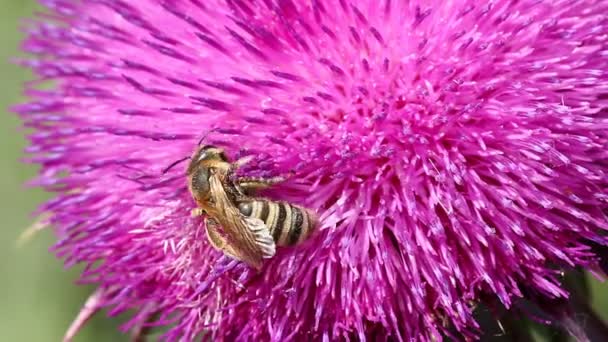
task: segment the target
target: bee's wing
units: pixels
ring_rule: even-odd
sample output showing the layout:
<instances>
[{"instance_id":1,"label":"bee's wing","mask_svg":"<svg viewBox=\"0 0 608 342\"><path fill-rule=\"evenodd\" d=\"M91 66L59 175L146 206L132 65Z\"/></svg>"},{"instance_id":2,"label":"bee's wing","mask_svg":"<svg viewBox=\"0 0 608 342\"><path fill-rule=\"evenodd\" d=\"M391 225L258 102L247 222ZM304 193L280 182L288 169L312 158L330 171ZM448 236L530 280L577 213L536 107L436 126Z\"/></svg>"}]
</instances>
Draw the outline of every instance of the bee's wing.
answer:
<instances>
[{"instance_id":1,"label":"bee's wing","mask_svg":"<svg viewBox=\"0 0 608 342\"><path fill-rule=\"evenodd\" d=\"M269 229L262 220L256 218L246 217L239 213L239 215L243 218L245 222L247 227L254 233L257 245L262 250L263 254L263 258L270 258L274 256L276 251L276 246Z\"/></svg>"},{"instance_id":2,"label":"bee's wing","mask_svg":"<svg viewBox=\"0 0 608 342\"><path fill-rule=\"evenodd\" d=\"M214 213L213 217L228 236L228 243L232 244L232 249L237 258L257 268L261 268L262 259L274 256L275 252L275 244L269 230L262 221L258 219L245 217L230 200L227 195L218 174L213 174L209 177L211 198L214 204Z\"/></svg>"},{"instance_id":3,"label":"bee's wing","mask_svg":"<svg viewBox=\"0 0 608 342\"><path fill-rule=\"evenodd\" d=\"M241 260L243 258L240 252L233 247L219 232L219 225L212 219L208 218L206 221L206 227L207 237L212 246L216 249L219 250L228 256L232 258ZM248 227L254 231L254 235L258 229L268 230L266 226L260 219L252 219L245 217ZM265 244L260 245L264 253L264 257L272 257L275 253L275 245L273 244L269 245Z\"/></svg>"},{"instance_id":4,"label":"bee's wing","mask_svg":"<svg viewBox=\"0 0 608 342\"><path fill-rule=\"evenodd\" d=\"M238 251L235 251L233 247L228 242L225 237L222 236L219 231L219 225L212 218L208 218L205 220L206 226L206 231L208 240L214 248L220 251L226 255L232 258L240 260L242 259Z\"/></svg>"}]
</instances>

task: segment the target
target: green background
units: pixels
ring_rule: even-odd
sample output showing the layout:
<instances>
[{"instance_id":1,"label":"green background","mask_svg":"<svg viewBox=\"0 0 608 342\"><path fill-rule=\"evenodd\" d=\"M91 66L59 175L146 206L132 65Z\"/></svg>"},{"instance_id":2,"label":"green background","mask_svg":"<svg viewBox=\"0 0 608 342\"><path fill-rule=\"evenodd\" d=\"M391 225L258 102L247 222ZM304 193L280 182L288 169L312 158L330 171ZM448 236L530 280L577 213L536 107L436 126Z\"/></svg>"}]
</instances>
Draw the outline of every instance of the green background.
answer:
<instances>
[{"instance_id":1,"label":"green background","mask_svg":"<svg viewBox=\"0 0 608 342\"><path fill-rule=\"evenodd\" d=\"M0 305L0 341L59 341L83 302L91 292L93 288L74 285L79 269L64 270L61 262L48 252L53 240L52 231L43 231L24 246L18 247L16 242L23 229L33 223L33 218L28 214L49 196L38 189L27 189L23 184L36 173L36 166L20 164L19 159L26 144L18 118L5 108L24 100L20 95L21 83L32 76L26 71L10 64L9 59L18 55L19 42L23 35L18 29L23 18L31 16L36 7L33 1L13 0L0 0L0 106L3 112L0 116L1 139L0 180L1 197L0 214L0 276L0 294L2 298ZM117 319L107 319L105 313L96 315L93 319L77 336L75 341L128 341L127 336L119 334ZM608 320L608 286L591 279L593 305L604 318Z\"/></svg>"}]
</instances>

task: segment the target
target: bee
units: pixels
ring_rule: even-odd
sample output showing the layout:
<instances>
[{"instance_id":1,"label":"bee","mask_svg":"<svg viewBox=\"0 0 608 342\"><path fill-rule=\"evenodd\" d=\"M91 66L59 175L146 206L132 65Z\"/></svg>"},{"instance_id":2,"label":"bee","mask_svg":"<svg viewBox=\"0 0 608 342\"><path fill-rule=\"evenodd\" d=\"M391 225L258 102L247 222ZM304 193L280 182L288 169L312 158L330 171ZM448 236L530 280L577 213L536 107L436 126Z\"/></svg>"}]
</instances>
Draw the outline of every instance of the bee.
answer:
<instances>
[{"instance_id":1,"label":"bee","mask_svg":"<svg viewBox=\"0 0 608 342\"><path fill-rule=\"evenodd\" d=\"M213 247L231 257L245 262L255 268L260 269L264 259L274 257L277 245L285 246L293 245L305 240L312 232L316 222L315 216L305 208L282 201L273 201L253 196L256 191L284 181L284 177L263 178L245 177L234 177L234 171L251 160L248 156L231 163L222 149L212 145L205 145L195 151L187 168L188 188L197 205L192 211L192 216L206 215L207 237Z\"/></svg>"}]
</instances>

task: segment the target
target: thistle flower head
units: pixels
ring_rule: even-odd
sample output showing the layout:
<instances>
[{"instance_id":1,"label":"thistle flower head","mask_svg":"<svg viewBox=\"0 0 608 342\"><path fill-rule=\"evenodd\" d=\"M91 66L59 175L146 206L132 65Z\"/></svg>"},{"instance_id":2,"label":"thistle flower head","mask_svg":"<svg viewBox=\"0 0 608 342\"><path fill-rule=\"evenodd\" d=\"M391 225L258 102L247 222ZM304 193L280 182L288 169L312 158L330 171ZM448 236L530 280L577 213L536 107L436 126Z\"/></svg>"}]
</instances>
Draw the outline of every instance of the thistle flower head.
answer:
<instances>
[{"instance_id":1,"label":"thistle flower head","mask_svg":"<svg viewBox=\"0 0 608 342\"><path fill-rule=\"evenodd\" d=\"M137 330L150 323L170 326L165 339L191 339L209 330L224 339L282 340L350 338L438 340L452 326L459 335L474 336L477 330L472 304L487 296L496 296L507 308L526 291L548 299L568 296L559 283L560 267L594 267L597 259L589 244L605 244L608 202L608 22L606 1L496 1L486 4L470 1L217 0L203 1L43 1L51 9L31 26L23 48L36 57L22 62L40 77L25 88L32 101L16 108L31 132L30 160L43 166L37 184L58 194L40 209L48 213L59 238L54 250L69 264L85 263L81 281L100 285L89 308L110 308L112 314L135 308L136 313L124 329ZM249 154L256 158L242 172L255 177L295 173L294 177L265 195L310 207L320 215L319 232L301 247L280 249L259 274L223 257L208 244L201 219L188 216L195 204L186 190L183 165L161 173L170 163L192 153L200 137L208 133L205 142L224 147L232 159ZM36 87L50 79L56 82L52 91Z\"/></svg>"}]
</instances>

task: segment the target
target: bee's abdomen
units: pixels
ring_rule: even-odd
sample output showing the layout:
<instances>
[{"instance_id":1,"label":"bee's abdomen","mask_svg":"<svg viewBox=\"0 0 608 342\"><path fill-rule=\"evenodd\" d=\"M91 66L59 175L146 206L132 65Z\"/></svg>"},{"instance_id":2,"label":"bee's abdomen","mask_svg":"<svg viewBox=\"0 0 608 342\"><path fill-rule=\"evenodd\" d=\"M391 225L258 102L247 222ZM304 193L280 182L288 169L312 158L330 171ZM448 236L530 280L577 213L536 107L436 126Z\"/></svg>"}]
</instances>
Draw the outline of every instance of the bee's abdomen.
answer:
<instances>
[{"instance_id":1,"label":"bee's abdomen","mask_svg":"<svg viewBox=\"0 0 608 342\"><path fill-rule=\"evenodd\" d=\"M257 218L263 221L269 229L277 245L288 246L297 244L309 237L316 225L314 215L304 208L285 202L279 202L264 200L253 200L239 203L239 210L245 216Z\"/></svg>"}]
</instances>

